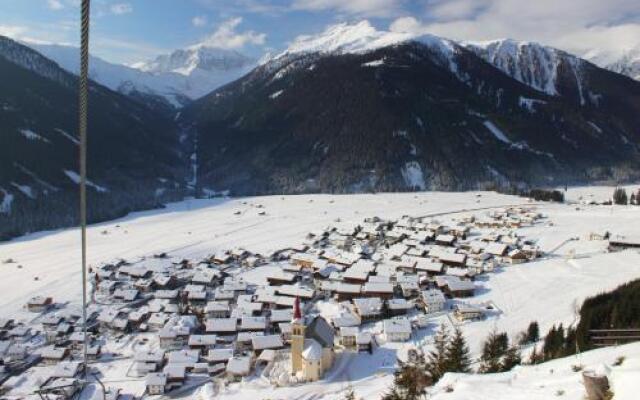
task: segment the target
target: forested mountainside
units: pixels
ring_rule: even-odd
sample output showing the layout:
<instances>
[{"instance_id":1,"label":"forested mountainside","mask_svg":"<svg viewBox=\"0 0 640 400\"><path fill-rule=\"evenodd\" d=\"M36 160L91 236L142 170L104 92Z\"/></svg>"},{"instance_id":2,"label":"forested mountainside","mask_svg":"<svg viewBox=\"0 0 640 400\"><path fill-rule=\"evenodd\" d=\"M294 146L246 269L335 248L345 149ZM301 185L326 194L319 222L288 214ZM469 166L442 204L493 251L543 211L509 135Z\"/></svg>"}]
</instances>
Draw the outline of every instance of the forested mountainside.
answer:
<instances>
[{"instance_id":1,"label":"forested mountainside","mask_svg":"<svg viewBox=\"0 0 640 400\"><path fill-rule=\"evenodd\" d=\"M521 45L512 42L505 48L463 46L449 40L428 36L387 44L384 37L358 37L350 42L341 42L328 33L329 39L298 46L263 65L237 81L219 89L186 107L181 118L195 122L199 142L198 177L201 187L218 190L229 189L236 194L322 192L351 192L371 190L462 189L502 186L552 185L638 177L640 127L640 83L564 53L540 46L522 51Z\"/></svg>"},{"instance_id":2,"label":"forested mountainside","mask_svg":"<svg viewBox=\"0 0 640 400\"><path fill-rule=\"evenodd\" d=\"M77 102L77 78L35 51L6 38L0 38L0 204L0 239L38 230L70 226L77 223L78 173ZM99 221L123 215L132 210L156 207L169 200L182 198L186 167L177 135L178 127L168 115L156 112L139 102L92 82L90 88L88 163L89 167L89 220Z\"/></svg>"}]
</instances>

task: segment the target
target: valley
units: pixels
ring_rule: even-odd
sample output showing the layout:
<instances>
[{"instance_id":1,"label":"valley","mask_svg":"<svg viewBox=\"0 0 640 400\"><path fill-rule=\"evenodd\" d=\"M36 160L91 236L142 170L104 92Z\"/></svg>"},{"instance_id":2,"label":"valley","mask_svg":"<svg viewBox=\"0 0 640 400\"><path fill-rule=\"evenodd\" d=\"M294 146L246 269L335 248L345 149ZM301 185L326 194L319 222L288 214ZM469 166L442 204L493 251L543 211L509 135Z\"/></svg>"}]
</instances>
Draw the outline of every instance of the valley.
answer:
<instances>
[{"instance_id":1,"label":"valley","mask_svg":"<svg viewBox=\"0 0 640 400\"><path fill-rule=\"evenodd\" d=\"M196 372L174 396L197 399L209 392L223 398L241 398L254 392L258 397L296 399L314 395L320 398L341 398L349 385L360 396L383 392L391 385L393 369L411 347L430 347L433 331L442 323L461 327L469 343L473 358L479 354L481 342L491 330L497 329L515 337L532 319L539 322L542 333L559 322L569 325L575 321L574 307L587 297L637 278L640 256L637 251L607 252L607 241L590 239L591 234L607 231L630 238L637 237L636 217L640 209L634 206L582 205L589 200L601 201L607 199L612 187L570 188L567 194L568 204L538 203L522 198L486 192L447 193L440 192L357 195L304 195L190 200L169 205L165 210L136 213L119 220L91 226L89 230L89 262L93 271L123 259L135 266L159 266L189 260L197 270L196 262L241 249L266 257L282 249L300 247L309 232L319 232L329 226L348 227L360 224L366 218L375 216L383 220L398 220L405 216L424 217L424 221L437 221L446 225L472 215L480 219L510 207L532 209L544 216L540 223L516 229L521 238L534 240L542 255L540 259L520 264L498 264L494 271L484 272L475 278L476 294L473 298L448 300L448 308L456 304L491 305L494 310L481 320L456 323L451 311L429 316L426 328L416 328L407 342L386 342L380 321L362 328L373 335L378 343L372 354L338 351L335 364L320 382L277 388L265 383L256 370L237 383L224 383L226 378L218 377L209 385ZM51 296L58 308L42 315L69 315L78 309L79 295L77 273L79 263L78 232L72 229L31 235L0 245L1 258L13 261L0 267L0 287L6 299L0 310L2 317L37 325L41 319L22 307L33 296ZM150 349L157 349L157 333L143 332L129 336L123 343L113 342L109 334L100 334L104 361L94 364L108 387L121 387L122 393L141 394L144 389L144 378L131 378L132 359L144 341ZM241 280L260 291L268 278L293 261L271 262L261 266L225 270L236 281ZM341 308L336 300L329 299L307 305L331 322ZM36 367L29 370L14 391L20 393L46 375L47 367ZM465 377L452 377L445 381L463 396ZM570 392L578 390L571 379L566 384L556 383L545 394L564 388ZM473 227L467 241L474 242L482 230ZM523 367L516 374L526 376L535 367ZM433 390L441 397L444 383ZM109 353L122 355L111 362ZM153 258L165 252L167 258ZM220 268L213 264L208 269Z\"/></svg>"}]
</instances>

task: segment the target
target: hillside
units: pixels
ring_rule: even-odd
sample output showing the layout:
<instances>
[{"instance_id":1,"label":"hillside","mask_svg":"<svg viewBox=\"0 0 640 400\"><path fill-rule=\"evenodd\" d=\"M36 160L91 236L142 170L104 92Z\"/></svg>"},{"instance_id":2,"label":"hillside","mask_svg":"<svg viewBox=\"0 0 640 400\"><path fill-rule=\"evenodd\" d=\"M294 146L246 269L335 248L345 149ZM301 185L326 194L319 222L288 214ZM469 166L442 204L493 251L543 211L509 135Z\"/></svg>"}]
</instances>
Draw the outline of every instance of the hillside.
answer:
<instances>
[{"instance_id":1,"label":"hillside","mask_svg":"<svg viewBox=\"0 0 640 400\"><path fill-rule=\"evenodd\" d=\"M38 53L7 38L0 38L0 121L0 205L0 239L32 231L68 226L77 223L76 211L78 183L77 97L77 78ZM88 163L89 193L89 218L93 221L114 218L136 209L155 207L165 201L181 196L185 170L176 133L178 129L173 121L138 102L92 82L90 88Z\"/></svg>"},{"instance_id":2,"label":"hillside","mask_svg":"<svg viewBox=\"0 0 640 400\"><path fill-rule=\"evenodd\" d=\"M351 192L375 190L464 189L501 186L550 185L609 179L630 179L638 177L640 125L640 84L569 55L539 46L531 50L531 57L511 59L502 51L499 58L488 57L483 51L433 36L407 38L402 35L377 31L366 23L342 25L292 45L288 50L242 78L193 103L181 114L185 121L195 121L199 145L198 178L201 188L243 194L322 192ZM541 67L541 58L549 61Z\"/></svg>"}]
</instances>

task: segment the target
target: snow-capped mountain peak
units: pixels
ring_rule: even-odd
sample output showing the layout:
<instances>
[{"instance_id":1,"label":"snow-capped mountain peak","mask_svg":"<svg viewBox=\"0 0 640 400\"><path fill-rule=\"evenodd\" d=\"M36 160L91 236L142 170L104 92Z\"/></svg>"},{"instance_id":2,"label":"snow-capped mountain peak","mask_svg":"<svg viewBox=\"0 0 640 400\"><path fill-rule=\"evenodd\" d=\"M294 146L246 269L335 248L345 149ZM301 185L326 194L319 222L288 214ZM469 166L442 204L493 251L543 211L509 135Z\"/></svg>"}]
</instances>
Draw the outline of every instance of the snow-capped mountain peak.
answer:
<instances>
[{"instance_id":1,"label":"snow-capped mountain peak","mask_svg":"<svg viewBox=\"0 0 640 400\"><path fill-rule=\"evenodd\" d=\"M136 64L137 68L143 71L157 74L162 73L172 72L187 76L191 75L197 69L204 71L221 73L233 70L244 69L255 66L255 60L236 51L210 47L201 44L197 44L186 48L176 50L171 53L158 56L152 61Z\"/></svg>"},{"instance_id":2,"label":"snow-capped mountain peak","mask_svg":"<svg viewBox=\"0 0 640 400\"><path fill-rule=\"evenodd\" d=\"M633 79L640 81L640 45L633 48L629 48L622 51L597 51L595 50L587 52L583 57L588 60L602 67L621 74L628 76Z\"/></svg>"},{"instance_id":3,"label":"snow-capped mountain peak","mask_svg":"<svg viewBox=\"0 0 640 400\"><path fill-rule=\"evenodd\" d=\"M582 91L582 74L583 60L566 52L534 42L524 41L518 41L511 39L502 39L482 42L465 42L461 44L513 78L537 90L552 96L562 95L559 89L560 71L566 74L576 87L579 93L579 100L581 104L585 103L585 95Z\"/></svg>"},{"instance_id":4,"label":"snow-capped mountain peak","mask_svg":"<svg viewBox=\"0 0 640 400\"><path fill-rule=\"evenodd\" d=\"M299 36L280 56L299 53L336 53L340 54L351 53L366 53L381 48L409 41L416 41L434 47L440 47L448 51L452 51L455 42L429 34L418 34L403 32L393 32L376 29L369 21L364 20L354 24L342 23L327 27L325 31L317 35L311 35Z\"/></svg>"},{"instance_id":5,"label":"snow-capped mountain peak","mask_svg":"<svg viewBox=\"0 0 640 400\"><path fill-rule=\"evenodd\" d=\"M130 66L111 63L92 55L90 61L90 78L111 89L126 94L137 92L164 98L175 107L181 107L184 103L183 99L196 99L237 78L251 70L255 65L255 61L238 52L201 46L192 46L185 49L177 50L170 54L157 57L154 61L134 64ZM70 46L27 44L71 73L77 74L79 70L79 49Z\"/></svg>"}]
</instances>

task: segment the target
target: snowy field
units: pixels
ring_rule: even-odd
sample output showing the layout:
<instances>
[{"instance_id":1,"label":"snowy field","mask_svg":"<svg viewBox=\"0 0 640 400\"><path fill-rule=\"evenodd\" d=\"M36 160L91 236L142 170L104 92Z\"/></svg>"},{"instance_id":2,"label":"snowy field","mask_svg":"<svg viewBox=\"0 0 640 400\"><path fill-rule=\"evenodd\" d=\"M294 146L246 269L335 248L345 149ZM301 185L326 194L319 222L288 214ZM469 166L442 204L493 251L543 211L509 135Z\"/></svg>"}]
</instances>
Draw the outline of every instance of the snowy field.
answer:
<instances>
[{"instance_id":1,"label":"snowy field","mask_svg":"<svg viewBox=\"0 0 640 400\"><path fill-rule=\"evenodd\" d=\"M528 203L527 199L487 192L446 193L429 192L398 194L274 196L237 199L191 200L169 205L166 209L133 214L120 220L91 226L88 232L89 264L94 265L122 258L130 261L164 252L175 258L197 259L221 250L243 247L251 251L264 253L300 243L308 232L319 230L337 221L359 223L366 217L397 218L403 215L418 216L434 216L443 221L460 214L480 214L491 208ZM640 207L545 204L537 204L537 209L549 218L544 224L518 230L528 238L539 239L538 244L548 255L539 261L507 267L478 278L479 290L469 303L491 302L499 312L497 316L461 325L475 355L489 331L495 328L514 335L523 330L533 320L538 320L543 333L554 323L570 324L575 321L575 307L586 297L608 290L640 276L640 254L636 251L606 253L606 241L588 240L589 233L608 231L629 236L640 236ZM29 320L34 317L23 308L27 299L36 295L52 296L56 302L78 306L80 296L80 274L79 231L71 229L29 235L0 245L0 261L12 258L17 263L0 265L0 316ZM351 385L359 398L378 398L390 385L397 353L412 345L429 345L430 333L441 323L454 324L447 316L434 317L429 327L415 334L411 342L402 344L384 344L371 355L347 353L340 354L334 367L321 382L286 388L276 388L259 379L223 387L216 385L185 393L182 397L205 398L212 390L219 399L340 399ZM558 390L566 390L565 399L583 399L576 388L577 374L568 374L566 366L556 368L564 374L548 375L547 367L523 367L509 373L489 377L467 376L447 376L455 392L439 391L435 399L545 399ZM614 190L610 187L569 188L567 198L574 200L590 196L605 201ZM108 380L126 382L124 369L131 365L117 360L100 368ZM593 356L593 363L610 362L612 354L602 352ZM530 386L536 393L530 397L518 397L513 394ZM141 390L141 381L129 381L121 386L134 391ZM470 394L481 383L496 390ZM330 316L335 307L328 303L322 305L322 313ZM639 345L631 345L628 352L636 358L640 355ZM252 271L253 279L259 280L263 275L259 269ZM497 396L501 387L511 388ZM546 390L538 388L538 379Z\"/></svg>"}]
</instances>

